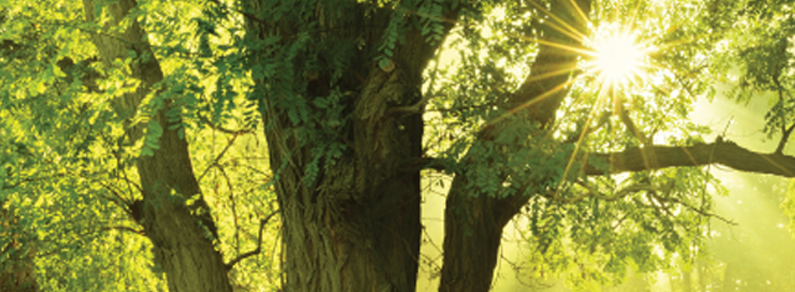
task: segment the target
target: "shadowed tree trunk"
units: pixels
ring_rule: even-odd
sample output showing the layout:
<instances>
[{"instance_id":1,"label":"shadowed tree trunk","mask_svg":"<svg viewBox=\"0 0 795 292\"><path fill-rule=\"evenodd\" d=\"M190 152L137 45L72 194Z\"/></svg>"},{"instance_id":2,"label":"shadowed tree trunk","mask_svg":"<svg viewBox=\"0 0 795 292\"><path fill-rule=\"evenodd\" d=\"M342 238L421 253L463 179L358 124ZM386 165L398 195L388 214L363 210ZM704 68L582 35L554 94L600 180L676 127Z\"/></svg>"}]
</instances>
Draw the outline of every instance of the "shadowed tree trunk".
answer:
<instances>
[{"instance_id":1,"label":"shadowed tree trunk","mask_svg":"<svg viewBox=\"0 0 795 292\"><path fill-rule=\"evenodd\" d=\"M166 272L170 292L231 291L221 254L215 248L213 242L216 230L202 198L193 205L199 208L189 208L184 200L201 193L193 172L186 140L179 137L177 131L169 129L165 116L169 104L167 100L165 108L151 115L153 120L163 131L158 141L159 147L152 156L141 156L136 165L144 198L142 216L138 221L143 225L146 235L153 243L156 263ZM107 29L118 25L137 4L135 0L101 1L84 0L85 17L88 22L96 21L102 10L106 10L110 17L107 23L99 23L104 27L103 32L92 35L92 39L100 54L100 60L110 69L112 61L127 58L132 50L138 57L130 67L131 78L139 80L140 84L134 92L114 97L113 107L121 117L130 118L154 84L163 80L163 74L147 40L146 33L135 19L127 19L130 25L121 31ZM143 130L147 125L129 126L126 138L133 142L142 137Z\"/></svg>"},{"instance_id":2,"label":"shadowed tree trunk","mask_svg":"<svg viewBox=\"0 0 795 292\"><path fill-rule=\"evenodd\" d=\"M415 291L422 226L420 222L420 166L408 164L421 159L423 127L420 102L423 70L440 42L432 46L416 27L408 27L404 42L382 66L373 61L385 30L391 21L405 16L386 8L374 8L371 3L345 2L346 8L342 13L333 1L316 3L311 7L293 7L291 11L282 11L281 4L271 4L266 1L249 1L244 5L253 11L247 18L247 37L256 42L278 35L282 40L273 48L265 47L254 53L262 67L271 66L273 60L286 60L292 65L278 68L272 79L254 78L258 88L254 97L260 100L271 165L277 177L275 187L283 220L284 268L286 280L283 291L351 291ZM342 127L329 130L329 124L312 124L292 119L295 104L309 104L317 98L327 98L334 90L343 94L335 108L341 108L349 121ZM327 137L345 144L345 148L333 162L326 157L318 158L316 150L325 147L322 140L310 137ZM278 49L292 46L298 32L308 33L312 42L296 57ZM335 54L344 55L340 63L349 64L339 80L333 81L332 58ZM317 63L320 70L305 67L315 50L319 50ZM334 108L324 109L313 107L312 112L324 118L332 115ZM276 79L307 83L305 87L289 88ZM306 22L317 28L303 30ZM445 33L452 25L452 21L444 24ZM257 19L253 15L269 15Z\"/></svg>"}]
</instances>

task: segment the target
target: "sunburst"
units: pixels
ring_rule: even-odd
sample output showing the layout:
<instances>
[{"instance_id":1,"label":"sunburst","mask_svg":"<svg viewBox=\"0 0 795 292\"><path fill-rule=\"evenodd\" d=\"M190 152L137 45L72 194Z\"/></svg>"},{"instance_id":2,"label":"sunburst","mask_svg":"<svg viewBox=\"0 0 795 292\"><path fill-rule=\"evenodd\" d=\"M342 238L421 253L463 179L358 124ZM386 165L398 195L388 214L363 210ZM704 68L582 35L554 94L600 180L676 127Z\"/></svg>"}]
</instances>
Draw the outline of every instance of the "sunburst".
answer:
<instances>
[{"instance_id":1,"label":"sunburst","mask_svg":"<svg viewBox=\"0 0 795 292\"><path fill-rule=\"evenodd\" d=\"M602 29L597 32L590 43L590 47L594 50L590 54L591 60L588 62L587 69L597 76L602 85L613 89L619 87L624 87L632 83L633 80L642 79L646 65L644 64L649 48L637 42L635 34L630 31Z\"/></svg>"}]
</instances>

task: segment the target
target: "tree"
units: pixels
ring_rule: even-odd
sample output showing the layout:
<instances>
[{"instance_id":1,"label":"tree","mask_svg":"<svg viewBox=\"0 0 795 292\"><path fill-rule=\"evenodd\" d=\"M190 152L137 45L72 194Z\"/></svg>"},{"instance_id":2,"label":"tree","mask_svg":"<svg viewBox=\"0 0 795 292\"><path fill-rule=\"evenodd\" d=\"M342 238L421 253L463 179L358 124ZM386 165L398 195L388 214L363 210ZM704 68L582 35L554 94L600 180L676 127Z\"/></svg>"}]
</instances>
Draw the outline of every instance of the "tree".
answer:
<instances>
[{"instance_id":1,"label":"tree","mask_svg":"<svg viewBox=\"0 0 795 292\"><path fill-rule=\"evenodd\" d=\"M698 231L711 215L708 187L715 184L708 165L720 164L742 171L795 177L795 157L783 153L795 124L795 100L790 96L792 17L785 3L758 1L728 5L719 1L681 1L676 3L608 2L582 0L534 1L279 1L199 2L201 9L178 14L173 6L154 1L83 1L81 7L64 4L59 12L44 14L41 4L18 5L5 14L2 54L6 68L19 63L22 72L3 75L2 115L29 121L25 125L5 124L7 131L42 128L37 135L54 134L41 144L26 138L8 149L3 185L15 190L12 202L21 202L18 189L45 171L40 167L32 172L15 162L43 165L53 155L68 158L75 170L114 174L109 178L137 188L129 195L109 200L127 210L154 247L154 262L165 273L170 291L231 291L228 270L248 254L226 261L221 251L226 244L197 177L187 141L204 126L213 126L241 105L255 107L263 120L272 180L282 221L284 291L411 291L415 289L422 227L420 219L422 170L433 169L455 176L447 196L440 291L488 291L497 259L503 226L518 215L526 215L540 268L568 274L574 285L587 285L579 279L606 280L634 263L641 272L657 269L673 256L688 258L703 237ZM689 106L697 96L714 94L715 79L730 84L740 100L775 92L765 131L781 140L775 152L767 154L750 151L722 137L708 144L699 137L706 130L687 121ZM610 24L637 28L637 37L654 50L642 61L649 65L630 82L602 78L586 65L594 57L588 37ZM101 127L65 123L61 116L23 117L44 109L61 114L43 96L72 109L69 114L107 123ZM458 50L461 64L446 74L438 67L444 50ZM58 130L69 124L89 138L78 142ZM254 124L251 110L236 115L247 130ZM105 194L116 195L117 187L100 182ZM23 149L34 146L36 151L24 158ZM568 253L575 253L575 261L560 261ZM80 20L63 17L80 10ZM92 48L78 48L80 41L93 43ZM515 75L523 66L529 74ZM455 44L442 48L445 39ZM235 100L244 92L247 101ZM187 36L175 32L192 30Z\"/></svg>"}]
</instances>

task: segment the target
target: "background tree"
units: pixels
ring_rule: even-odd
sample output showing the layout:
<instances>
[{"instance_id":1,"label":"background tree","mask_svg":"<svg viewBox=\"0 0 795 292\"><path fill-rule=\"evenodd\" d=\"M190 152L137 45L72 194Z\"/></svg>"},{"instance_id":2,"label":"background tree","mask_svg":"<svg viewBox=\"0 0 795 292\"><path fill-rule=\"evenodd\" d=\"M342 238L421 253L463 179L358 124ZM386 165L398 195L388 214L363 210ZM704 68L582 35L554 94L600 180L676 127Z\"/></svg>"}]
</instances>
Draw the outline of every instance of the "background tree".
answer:
<instances>
[{"instance_id":1,"label":"background tree","mask_svg":"<svg viewBox=\"0 0 795 292\"><path fill-rule=\"evenodd\" d=\"M642 1L264 1L179 3L87 0L77 3L17 1L4 10L0 114L3 118L3 201L40 234L64 233L99 246L108 240L128 238L108 231L88 238L79 229L96 230L99 222L122 222L110 229L145 235L151 245L141 243L152 271L164 273L170 291L227 291L253 281L246 276L274 266L243 266L242 259L262 253L262 230L275 209L267 206L267 193L275 191L281 221L284 291L408 291L415 290L421 237L421 171L430 169L454 176L447 198L440 291L488 291L505 224L519 215L528 219L527 235L539 273L565 274L570 284L585 290L623 277L629 265L644 273L668 266L673 258L693 258L704 239L703 226L712 215L711 192L720 191L708 166L717 163L742 171L795 176L795 157L783 153L795 120L790 93L792 17L784 3L758 1L728 5L719 1L646 2ZM771 154L754 153L722 137L708 144L700 136L708 131L687 119L696 96L713 96L715 79L736 86L740 98L756 97L761 92L775 92L765 131L782 142ZM632 75L609 75L598 46L602 34L618 35L630 29L641 51ZM269 172L259 170L265 162L243 170L238 160L224 156L240 135L250 141L265 134ZM457 51L458 65L446 69L439 66L445 51ZM231 135L219 151L205 138L215 132ZM246 208L248 229L243 225L236 193L255 206ZM66 239L53 242L49 250L79 247ZM199 164L218 176L205 184ZM246 181L251 190L233 184L251 175L259 178ZM265 127L255 130L257 111ZM252 235L241 243L242 229Z\"/></svg>"},{"instance_id":2,"label":"background tree","mask_svg":"<svg viewBox=\"0 0 795 292\"><path fill-rule=\"evenodd\" d=\"M267 190L261 187L270 175L265 164L255 163L267 157L252 155L260 144L250 128L256 119L244 121L242 112L255 112L219 102L210 110L192 116L208 97L184 94L181 106L193 127L192 163L202 166L202 173L195 180L204 179L204 190L215 195L213 212L220 217L214 224L224 229L224 243L178 237L179 232L168 231L166 235L180 243L160 250L142 238L153 234L145 228L150 209L171 216L185 216L191 223L178 229L186 232L199 230L202 237L211 232L210 224L194 226L194 215L187 209L180 211L169 210L157 200L174 200L179 208L188 208L185 202L191 199L197 205L197 199L174 193L165 195L151 194L157 199L145 199L146 184L136 172L142 151L148 159L164 146L154 134L159 131L182 136L186 130L181 128L154 125L152 117L156 107L173 101L166 99L151 99L155 94L147 89L135 91L140 84L124 68L129 65L141 67L128 53L145 55L147 49L137 41L123 42L119 31L99 32L100 26L86 24L83 4L52 2L53 10L43 10L43 6L18 3L3 11L8 20L4 29L3 120L4 173L3 190L4 208L15 207L18 226L7 231L30 230L37 248L38 278L42 290L96 291L103 290L126 290L130 287L157 291L163 289L162 276L177 271L152 256L162 251L169 261L177 254L205 245L205 251L215 254L223 250L228 257L217 269L216 277L196 279L197 273L186 273L193 280L181 283L176 276L169 277L171 287L186 285L183 290L221 289L211 287L213 281L230 282L225 289L243 288L253 283L273 283L273 257L264 257L252 265L252 272L242 260L263 249L262 255L274 255L268 244L260 249L258 243L272 241L275 234L262 230L273 212ZM149 13L153 20L126 33L135 34L146 28L171 26L183 20L177 12L200 15L200 10L187 6L152 7L138 13ZM164 67L173 78L158 85L180 87L190 82L194 89L212 85L212 81L197 82L201 63L181 62ZM122 97L137 93L141 96L152 93L144 105L120 104ZM91 44L92 31L107 48L109 56L101 56ZM244 98L222 87L201 93L240 99ZM129 139L144 124L150 140ZM192 165L178 170L156 169L177 175L183 171L193 174ZM123 19L102 14L109 28ZM115 13L126 13L124 2L112 5ZM157 73L132 70L149 78L157 78ZM119 50L125 55L122 61L113 57ZM133 112L126 105L138 110L137 119L131 119ZM192 268L207 270L194 263L186 262ZM207 221L207 213L193 213ZM204 72L203 76L219 76L214 72ZM177 149L187 156L187 146ZM127 44L139 50L124 50ZM152 182L154 188L162 187L162 183ZM166 160L178 157L167 153ZM13 266L15 261L3 261Z\"/></svg>"}]
</instances>

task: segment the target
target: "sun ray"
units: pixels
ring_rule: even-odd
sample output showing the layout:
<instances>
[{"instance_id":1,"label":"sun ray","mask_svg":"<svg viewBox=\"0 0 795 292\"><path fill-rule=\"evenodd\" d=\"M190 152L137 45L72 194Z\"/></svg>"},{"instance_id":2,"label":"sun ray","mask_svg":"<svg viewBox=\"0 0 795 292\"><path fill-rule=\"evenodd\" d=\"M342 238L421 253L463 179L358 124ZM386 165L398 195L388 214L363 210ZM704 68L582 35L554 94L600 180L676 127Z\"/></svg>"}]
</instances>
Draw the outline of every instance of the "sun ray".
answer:
<instances>
[{"instance_id":1,"label":"sun ray","mask_svg":"<svg viewBox=\"0 0 795 292\"><path fill-rule=\"evenodd\" d=\"M523 82L526 83L534 82L538 81L556 76L565 74L569 74L571 72L575 69L574 67L571 67L567 68L562 68L558 70L549 71L549 72L542 74L534 76L530 76Z\"/></svg>"},{"instance_id":2,"label":"sun ray","mask_svg":"<svg viewBox=\"0 0 795 292\"><path fill-rule=\"evenodd\" d=\"M568 86L572 84L574 80L569 80L558 86L548 90L544 93L510 110L496 118L486 123L487 126L493 124L497 123L503 119L513 115L517 112L521 110L531 106L534 104L542 101L551 95L563 90Z\"/></svg>"},{"instance_id":3,"label":"sun ray","mask_svg":"<svg viewBox=\"0 0 795 292\"><path fill-rule=\"evenodd\" d=\"M586 39L587 33L583 31L579 31L575 28L559 17L540 4L535 1L530 1L530 4L543 13L548 16L555 22L549 22L550 27L574 39ZM578 12L578 16L584 21L589 21L588 17L583 13L574 0L568 0L570 1L569 5L573 5Z\"/></svg>"},{"instance_id":4,"label":"sun ray","mask_svg":"<svg viewBox=\"0 0 795 292\"><path fill-rule=\"evenodd\" d=\"M581 54L585 54L589 55L594 53L593 52L589 50L583 48L577 47L571 45L567 45L554 42L551 42L539 39L540 40L536 40L537 43L545 45L552 47L563 49L572 52Z\"/></svg>"}]
</instances>

